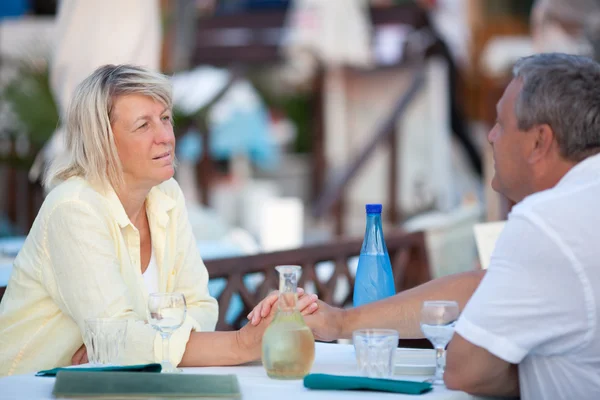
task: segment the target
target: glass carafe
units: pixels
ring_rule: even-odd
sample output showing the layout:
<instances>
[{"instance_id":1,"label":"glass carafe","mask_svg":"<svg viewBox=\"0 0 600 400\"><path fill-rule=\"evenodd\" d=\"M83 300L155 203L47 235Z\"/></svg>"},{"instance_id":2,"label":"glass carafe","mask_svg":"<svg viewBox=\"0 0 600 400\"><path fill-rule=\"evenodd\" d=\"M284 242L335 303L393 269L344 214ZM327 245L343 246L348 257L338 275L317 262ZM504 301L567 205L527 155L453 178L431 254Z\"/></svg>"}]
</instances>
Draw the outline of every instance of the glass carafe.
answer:
<instances>
[{"instance_id":1,"label":"glass carafe","mask_svg":"<svg viewBox=\"0 0 600 400\"><path fill-rule=\"evenodd\" d=\"M271 323L263 335L262 348L262 361L268 376L275 379L301 379L309 373L313 363L315 350L314 336L297 308L297 280L301 268L297 266L280 266L275 268L279 273L280 280L278 308Z\"/></svg>"}]
</instances>

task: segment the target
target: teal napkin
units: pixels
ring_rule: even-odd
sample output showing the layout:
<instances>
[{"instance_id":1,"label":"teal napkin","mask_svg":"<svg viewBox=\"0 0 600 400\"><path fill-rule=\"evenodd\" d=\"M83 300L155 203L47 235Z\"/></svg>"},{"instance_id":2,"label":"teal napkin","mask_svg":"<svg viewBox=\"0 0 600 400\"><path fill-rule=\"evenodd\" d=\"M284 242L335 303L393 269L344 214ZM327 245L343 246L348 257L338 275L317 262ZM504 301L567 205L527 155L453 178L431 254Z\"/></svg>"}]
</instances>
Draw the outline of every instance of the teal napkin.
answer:
<instances>
[{"instance_id":1,"label":"teal napkin","mask_svg":"<svg viewBox=\"0 0 600 400\"><path fill-rule=\"evenodd\" d=\"M374 378L351 376L343 376L324 374L310 374L304 377L304 386L309 389L326 390L364 390L390 392L415 395L427 393L432 390L432 383Z\"/></svg>"},{"instance_id":2,"label":"teal napkin","mask_svg":"<svg viewBox=\"0 0 600 400\"><path fill-rule=\"evenodd\" d=\"M39 371L35 376L50 377L54 377L58 372L63 370L74 371L78 371L99 372L103 371L122 372L161 372L161 364L155 363L149 364L132 365L124 366L116 366L94 367L75 367L65 368L61 367L48 370Z\"/></svg>"}]
</instances>

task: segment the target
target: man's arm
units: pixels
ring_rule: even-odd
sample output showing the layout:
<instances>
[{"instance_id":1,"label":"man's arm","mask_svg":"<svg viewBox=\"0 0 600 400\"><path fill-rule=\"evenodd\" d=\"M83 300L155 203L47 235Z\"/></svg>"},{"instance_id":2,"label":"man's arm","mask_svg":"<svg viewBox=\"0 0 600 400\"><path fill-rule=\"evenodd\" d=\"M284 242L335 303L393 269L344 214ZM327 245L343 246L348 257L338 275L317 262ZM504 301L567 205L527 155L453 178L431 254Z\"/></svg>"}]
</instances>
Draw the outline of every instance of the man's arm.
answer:
<instances>
[{"instance_id":1,"label":"man's arm","mask_svg":"<svg viewBox=\"0 0 600 400\"><path fill-rule=\"evenodd\" d=\"M304 317L318 339L325 340L334 340L340 338L349 338L354 330L364 328L384 328L397 330L402 338L422 338L423 336L420 330L420 312L423 302L427 300L452 300L457 301L461 311L485 274L485 271L470 271L433 280L424 284L386 299L360 307L343 310L329 306L323 302L319 302L319 309L313 314Z\"/></svg>"},{"instance_id":2,"label":"man's arm","mask_svg":"<svg viewBox=\"0 0 600 400\"><path fill-rule=\"evenodd\" d=\"M485 395L519 397L518 365L509 363L497 357L486 350L471 343L458 334L456 332L448 347L447 354L447 360L444 378L447 389L463 391L474 395L487 396Z\"/></svg>"}]
</instances>

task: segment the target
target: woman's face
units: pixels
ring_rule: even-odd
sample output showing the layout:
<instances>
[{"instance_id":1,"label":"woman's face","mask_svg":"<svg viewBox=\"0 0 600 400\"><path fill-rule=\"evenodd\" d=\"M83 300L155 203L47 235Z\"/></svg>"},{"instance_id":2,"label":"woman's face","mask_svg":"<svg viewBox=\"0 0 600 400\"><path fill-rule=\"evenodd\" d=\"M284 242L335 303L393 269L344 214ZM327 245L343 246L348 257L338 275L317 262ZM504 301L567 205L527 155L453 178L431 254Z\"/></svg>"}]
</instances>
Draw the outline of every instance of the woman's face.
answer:
<instances>
[{"instance_id":1,"label":"woman's face","mask_svg":"<svg viewBox=\"0 0 600 400\"><path fill-rule=\"evenodd\" d=\"M159 101L147 96L136 94L117 96L113 106L111 118L111 124L120 160L122 165L125 182L129 190L140 187L149 189L172 177L174 173L174 161L175 139L173 130L171 110Z\"/></svg>"}]
</instances>

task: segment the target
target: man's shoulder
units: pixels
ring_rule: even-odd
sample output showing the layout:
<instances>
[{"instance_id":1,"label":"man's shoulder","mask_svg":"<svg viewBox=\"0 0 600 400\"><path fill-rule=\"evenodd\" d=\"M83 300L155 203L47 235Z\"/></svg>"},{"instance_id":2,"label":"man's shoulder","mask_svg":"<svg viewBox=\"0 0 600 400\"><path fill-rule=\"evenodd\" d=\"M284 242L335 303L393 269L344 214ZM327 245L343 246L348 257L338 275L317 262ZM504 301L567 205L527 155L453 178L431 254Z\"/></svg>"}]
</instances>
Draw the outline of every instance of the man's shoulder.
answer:
<instances>
[{"instance_id":1,"label":"man's shoulder","mask_svg":"<svg viewBox=\"0 0 600 400\"><path fill-rule=\"evenodd\" d=\"M595 200L600 196L600 181L593 181L584 185L558 186L542 191L533 194L527 197L513 207L510 214L519 215L527 215L533 213L542 216L554 216L566 212L578 214L587 211L581 206Z\"/></svg>"},{"instance_id":2,"label":"man's shoulder","mask_svg":"<svg viewBox=\"0 0 600 400\"><path fill-rule=\"evenodd\" d=\"M595 265L594 261L600 257L600 247L595 246L598 229L600 225L600 208L597 200L600 196L600 182L590 181L575 185L562 185L530 196L515 206L509 215L508 221L501 236L504 250L506 254L515 254L515 249L520 248L522 254L518 257L536 255L536 258L526 261L530 263L541 260L540 255L544 255L546 263L561 261L563 264L567 263L576 268L584 268Z\"/></svg>"}]
</instances>

